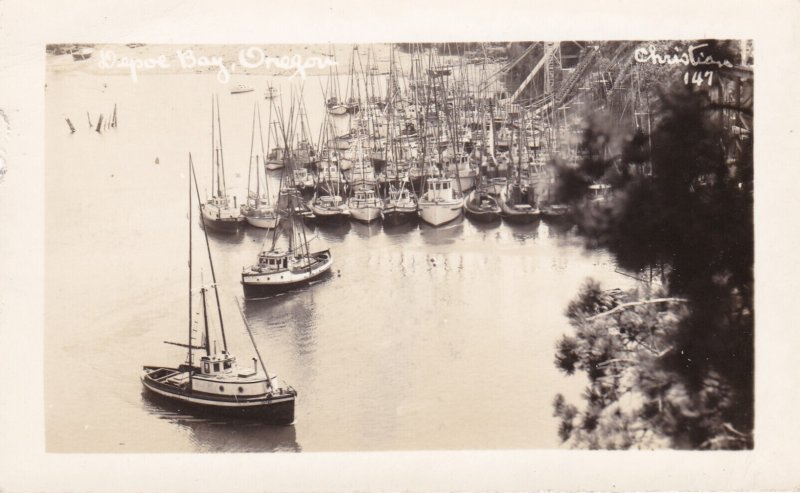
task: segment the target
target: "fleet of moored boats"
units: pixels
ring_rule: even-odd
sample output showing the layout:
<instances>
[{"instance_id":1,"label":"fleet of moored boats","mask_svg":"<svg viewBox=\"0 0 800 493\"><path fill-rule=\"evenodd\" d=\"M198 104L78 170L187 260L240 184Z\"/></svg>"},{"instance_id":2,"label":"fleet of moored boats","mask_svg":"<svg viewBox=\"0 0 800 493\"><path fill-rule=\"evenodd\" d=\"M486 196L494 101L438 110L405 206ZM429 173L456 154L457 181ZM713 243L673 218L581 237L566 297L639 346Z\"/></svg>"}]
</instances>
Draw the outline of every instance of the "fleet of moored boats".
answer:
<instances>
[{"instance_id":1,"label":"fleet of moored boats","mask_svg":"<svg viewBox=\"0 0 800 493\"><path fill-rule=\"evenodd\" d=\"M413 53L410 74L398 72L392 51L385 95L378 95L374 61L368 57L367 69L357 70L356 55L352 58L345 97L340 97L338 74L332 73L325 91L325 116L317 146L313 143L302 95L292 95L289 106L282 109L277 89L269 85L264 95L269 105L267 136L265 144L258 102L254 107L246 199L241 205L226 189L219 100L212 96L212 145L211 196L198 205L203 231L237 232L245 223L268 231L254 264L243 267L240 277L246 299L266 297L313 282L331 269L334 260L329 248L314 249L306 234L305 221L335 224L353 220L365 223L380 221L390 227L419 219L435 227L447 224L464 214L470 220L481 222L506 221L525 224L544 218L569 217L570 207L551 200L553 177L547 168L548 146L535 116L500 104L494 96L471 88L484 86L484 80L471 80L465 67L444 67L430 50L427 70L422 70L422 52ZM296 391L269 374L258 356L251 368L242 368L228 351L215 279L210 288L201 285L202 317L191 311L192 288L190 279L190 327L186 361L176 367L144 366L141 383L152 393L202 413L257 418L269 423L284 424L293 422ZM209 317L217 314L222 345L209 334ZM268 172L279 173L276 204L271 202L270 181ZM206 309L211 290L217 305L217 311ZM231 90L232 95L254 90L241 84ZM199 345L193 329L202 322Z\"/></svg>"}]
</instances>

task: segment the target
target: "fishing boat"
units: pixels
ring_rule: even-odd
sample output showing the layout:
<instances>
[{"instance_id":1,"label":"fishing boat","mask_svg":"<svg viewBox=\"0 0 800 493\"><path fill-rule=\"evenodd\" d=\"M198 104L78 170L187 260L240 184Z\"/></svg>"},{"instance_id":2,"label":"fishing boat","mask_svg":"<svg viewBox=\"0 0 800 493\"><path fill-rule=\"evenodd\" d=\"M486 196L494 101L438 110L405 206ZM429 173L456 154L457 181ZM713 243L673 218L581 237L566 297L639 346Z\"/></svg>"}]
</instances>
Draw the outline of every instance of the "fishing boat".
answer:
<instances>
[{"instance_id":1,"label":"fishing boat","mask_svg":"<svg viewBox=\"0 0 800 493\"><path fill-rule=\"evenodd\" d=\"M348 113L348 107L345 105L339 102L338 98L334 97L330 97L326 103L327 111L330 115L339 116L344 115Z\"/></svg>"},{"instance_id":2,"label":"fishing boat","mask_svg":"<svg viewBox=\"0 0 800 493\"><path fill-rule=\"evenodd\" d=\"M230 91L231 94L237 94L251 92L254 90L253 87L245 85L240 83L233 87Z\"/></svg>"},{"instance_id":3,"label":"fishing boat","mask_svg":"<svg viewBox=\"0 0 800 493\"><path fill-rule=\"evenodd\" d=\"M201 285L198 291L193 288L192 225L189 220L189 305L188 338L187 343L170 343L187 349L186 360L174 367L164 366L144 366L140 378L143 386L150 395L180 406L190 413L200 417L217 416L252 419L269 425L290 425L294 420L296 390L273 375L269 374L250 330L245 324L256 354L252 366L240 366L236 358L228 349L219 296L210 250L207 251L212 280L211 286ZM199 200L199 192L190 155L189 194L190 212L192 208L192 180ZM192 299L199 294L201 302L198 313ZM195 330L200 327L200 341L196 341ZM209 309L209 304L216 302L216 309ZM215 300L209 303L209 296Z\"/></svg>"},{"instance_id":4,"label":"fishing boat","mask_svg":"<svg viewBox=\"0 0 800 493\"><path fill-rule=\"evenodd\" d=\"M297 189L301 191L301 193L309 193L313 191L316 185L316 181L312 173L310 173L307 168L301 167L294 170L293 171L294 182Z\"/></svg>"},{"instance_id":5,"label":"fishing boat","mask_svg":"<svg viewBox=\"0 0 800 493\"><path fill-rule=\"evenodd\" d=\"M333 260L332 254L329 248L311 252L303 221L296 213L296 204L302 204L302 200L295 188L285 187L288 204L286 208L279 208L283 216L277 228L265 238L265 244L258 255L256 264L243 268L241 279L245 296L249 298L258 298L286 292L308 284L330 270ZM271 237L270 245L266 248L266 243Z\"/></svg>"},{"instance_id":6,"label":"fishing boat","mask_svg":"<svg viewBox=\"0 0 800 493\"><path fill-rule=\"evenodd\" d=\"M315 194L310 201L308 205L317 221L323 223L341 223L349 220L351 214L346 201L339 195L321 195Z\"/></svg>"},{"instance_id":7,"label":"fishing boat","mask_svg":"<svg viewBox=\"0 0 800 493\"><path fill-rule=\"evenodd\" d=\"M474 221L487 223L501 220L502 210L498 202L497 198L490 193L488 187L478 187L469 194L464 203L464 210L467 217Z\"/></svg>"},{"instance_id":8,"label":"fishing boat","mask_svg":"<svg viewBox=\"0 0 800 493\"><path fill-rule=\"evenodd\" d=\"M420 216L423 221L434 226L438 226L449 222L455 219L461 215L463 204L463 198L459 192L453 188L453 180L449 178L428 178L426 182L426 191L419 199L418 203Z\"/></svg>"},{"instance_id":9,"label":"fishing boat","mask_svg":"<svg viewBox=\"0 0 800 493\"><path fill-rule=\"evenodd\" d=\"M236 196L227 196L225 177L218 99L212 95L212 186L213 196L201 205L201 216L203 225L219 231L230 232L236 232L245 220L237 203Z\"/></svg>"},{"instance_id":10,"label":"fishing boat","mask_svg":"<svg viewBox=\"0 0 800 493\"><path fill-rule=\"evenodd\" d=\"M372 187L368 186L359 186L354 189L352 197L349 199L347 204L352 218L362 222L368 223L380 218L383 208L383 201Z\"/></svg>"},{"instance_id":11,"label":"fishing boat","mask_svg":"<svg viewBox=\"0 0 800 493\"><path fill-rule=\"evenodd\" d=\"M394 226L410 222L418 218L418 203L416 195L402 184L398 187L390 184L386 200L384 201L384 205L382 213L382 219L385 225Z\"/></svg>"},{"instance_id":12,"label":"fishing boat","mask_svg":"<svg viewBox=\"0 0 800 493\"><path fill-rule=\"evenodd\" d=\"M535 204L533 187L521 185L517 183L512 183L500 194L499 201L502 211L502 215L503 219L511 223L520 224L527 224L535 221L540 218L541 212Z\"/></svg>"},{"instance_id":13,"label":"fishing boat","mask_svg":"<svg viewBox=\"0 0 800 493\"><path fill-rule=\"evenodd\" d=\"M278 217L270 201L268 181L263 165L264 151L263 133L261 127L260 109L256 103L254 110L251 141L250 162L248 173L248 192L246 203L241 205L241 212L248 224L261 228L274 228L278 221ZM261 149L261 154L254 154L256 118L258 120L259 134Z\"/></svg>"},{"instance_id":14,"label":"fishing boat","mask_svg":"<svg viewBox=\"0 0 800 493\"><path fill-rule=\"evenodd\" d=\"M283 168L285 164L285 160L288 153L287 153L285 149L280 147L276 147L271 150L267 156L265 160L265 165L266 169L271 170L277 170Z\"/></svg>"}]
</instances>

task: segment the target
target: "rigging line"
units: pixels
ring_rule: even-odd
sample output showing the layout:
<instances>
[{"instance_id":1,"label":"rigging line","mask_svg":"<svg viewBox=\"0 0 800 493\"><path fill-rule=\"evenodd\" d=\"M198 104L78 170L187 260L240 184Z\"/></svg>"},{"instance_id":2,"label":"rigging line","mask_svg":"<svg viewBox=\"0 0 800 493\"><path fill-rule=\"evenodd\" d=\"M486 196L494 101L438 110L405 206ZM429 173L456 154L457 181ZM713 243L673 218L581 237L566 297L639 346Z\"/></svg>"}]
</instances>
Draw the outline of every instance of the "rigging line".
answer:
<instances>
[{"instance_id":1,"label":"rigging line","mask_svg":"<svg viewBox=\"0 0 800 493\"><path fill-rule=\"evenodd\" d=\"M265 365L257 346L254 338L251 331L248 323L242 306L239 297L235 297L238 308L248 334L255 350L262 368L265 374L267 381L267 387L271 390L273 389L271 379Z\"/></svg>"},{"instance_id":2,"label":"rigging line","mask_svg":"<svg viewBox=\"0 0 800 493\"><path fill-rule=\"evenodd\" d=\"M212 277L216 299L220 324L220 328L222 333L223 343L224 350L227 352L227 344L224 329L224 325L219 298L215 274L208 237L204 220L202 220L204 234ZM198 204L200 201L199 188L193 164L190 160L191 175L194 181L196 194L198 199ZM201 219L202 217L202 210L201 212Z\"/></svg>"}]
</instances>

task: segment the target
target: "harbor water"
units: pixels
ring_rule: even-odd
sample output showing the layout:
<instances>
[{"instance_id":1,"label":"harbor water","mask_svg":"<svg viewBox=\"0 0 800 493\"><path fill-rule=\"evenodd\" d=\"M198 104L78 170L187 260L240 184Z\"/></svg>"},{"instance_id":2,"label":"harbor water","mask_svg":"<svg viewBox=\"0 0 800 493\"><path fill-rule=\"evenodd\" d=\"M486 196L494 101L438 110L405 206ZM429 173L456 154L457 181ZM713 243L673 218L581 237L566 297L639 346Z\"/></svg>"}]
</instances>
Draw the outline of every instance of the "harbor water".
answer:
<instances>
[{"instance_id":1,"label":"harbor water","mask_svg":"<svg viewBox=\"0 0 800 493\"><path fill-rule=\"evenodd\" d=\"M189 219L187 162L190 151L197 169L201 195L210 193L211 93L219 93L227 185L240 204L246 193L253 104L258 99L265 128L267 123L266 77L238 75L225 87L212 74L146 75L133 82L129 76L48 72L46 99L45 389L46 445L48 452L211 452L426 450L437 449L526 449L559 447L557 419L552 416L552 400L558 392L575 401L586 383L580 376L566 377L553 366L556 343L570 329L564 311L586 278L598 279L606 288L630 286L633 280L617 272L613 258L606 251L585 249L570 227L540 221L526 226L474 224L463 218L439 228L416 224L391 228L352 222L338 227L308 226L313 246L329 246L335 259L332 272L310 287L264 300L242 300L241 267L253 264L267 234L251 227L236 235L209 235L230 349L247 366L255 355L239 312L244 314L269 370L298 390L295 425L282 427L194 418L152 402L144 396L139 376L143 365L176 365L184 361L184 350L162 341L184 342L187 324L187 228L197 222ZM312 127L318 129L323 109L325 77L307 77L304 97ZM102 112L107 120L116 104L118 126L99 133L88 127ZM256 87L254 92L232 95L228 89L239 82ZM285 78L272 80L288 98L292 83ZM269 176L274 194L280 171ZM78 129L71 134L65 118Z\"/></svg>"}]
</instances>

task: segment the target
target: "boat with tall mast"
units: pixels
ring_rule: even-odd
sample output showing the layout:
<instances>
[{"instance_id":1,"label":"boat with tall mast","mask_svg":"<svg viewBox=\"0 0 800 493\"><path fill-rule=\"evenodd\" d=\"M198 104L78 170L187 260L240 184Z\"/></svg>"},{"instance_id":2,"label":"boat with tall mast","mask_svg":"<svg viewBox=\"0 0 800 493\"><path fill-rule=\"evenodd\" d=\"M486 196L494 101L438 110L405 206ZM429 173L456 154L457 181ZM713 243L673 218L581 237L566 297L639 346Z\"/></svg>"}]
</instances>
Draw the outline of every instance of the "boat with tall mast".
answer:
<instances>
[{"instance_id":1,"label":"boat with tall mast","mask_svg":"<svg viewBox=\"0 0 800 493\"><path fill-rule=\"evenodd\" d=\"M248 192L246 203L241 206L241 212L250 225L261 228L274 228L278 221L278 217L270 201L269 185L266 175L264 159L264 145L260 111L256 102L254 110L251 140L250 163L248 173ZM258 124L261 154L254 154L256 119L258 120ZM268 140L267 147L270 145Z\"/></svg>"},{"instance_id":2,"label":"boat with tall mast","mask_svg":"<svg viewBox=\"0 0 800 493\"><path fill-rule=\"evenodd\" d=\"M203 225L219 231L236 232L245 220L237 203L236 197L227 195L225 175L219 107L217 97L212 95L212 197L205 203L201 204L201 216Z\"/></svg>"},{"instance_id":3,"label":"boat with tall mast","mask_svg":"<svg viewBox=\"0 0 800 493\"><path fill-rule=\"evenodd\" d=\"M186 361L176 367L145 365L139 378L148 395L180 406L196 416L217 416L252 419L266 424L277 425L290 425L294 420L297 391L268 372L252 334L245 319L245 326L256 354L252 367L239 366L237 359L228 349L219 295L208 238L205 232L205 244L213 283L209 286L201 284L198 290L193 287L192 220L189 220L189 272L188 339L186 343L167 342L187 349ZM192 182L199 203L199 191L190 154L189 159L189 208L191 216L192 204ZM199 294L201 302L198 313L192 299ZM216 310L208 306L216 304ZM200 335L195 335L199 327Z\"/></svg>"},{"instance_id":4,"label":"boat with tall mast","mask_svg":"<svg viewBox=\"0 0 800 493\"><path fill-rule=\"evenodd\" d=\"M299 191L290 184L281 189L286 194L287 208L278 211L283 215L278 226L265 239L265 243L258 255L256 264L243 268L241 277L244 293L247 298L258 298L286 292L307 284L317 279L331 268L333 259L330 249L323 249L312 252L303 222L296 212L298 205L304 205Z\"/></svg>"}]
</instances>

